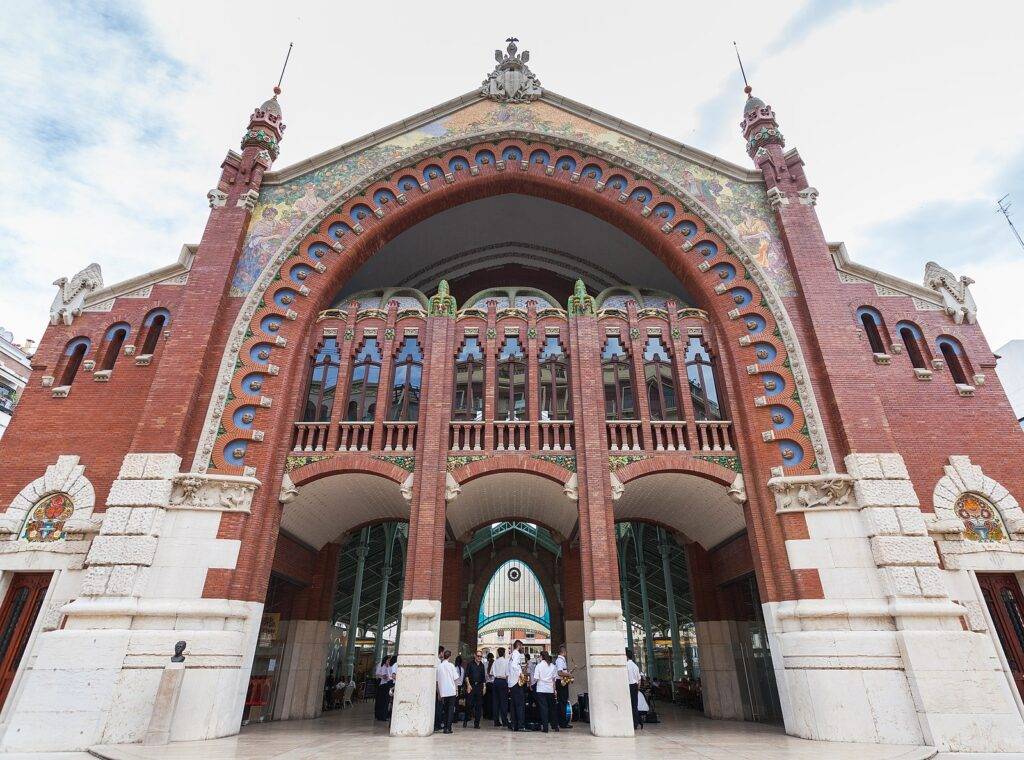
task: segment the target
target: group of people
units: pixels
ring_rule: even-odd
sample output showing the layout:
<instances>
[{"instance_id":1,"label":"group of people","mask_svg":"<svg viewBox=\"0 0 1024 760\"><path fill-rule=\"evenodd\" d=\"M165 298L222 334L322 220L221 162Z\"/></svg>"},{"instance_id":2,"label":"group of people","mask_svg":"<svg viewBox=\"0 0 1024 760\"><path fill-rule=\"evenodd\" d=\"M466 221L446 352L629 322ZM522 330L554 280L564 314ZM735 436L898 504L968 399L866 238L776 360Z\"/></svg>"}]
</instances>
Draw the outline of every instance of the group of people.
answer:
<instances>
[{"instance_id":1,"label":"group of people","mask_svg":"<svg viewBox=\"0 0 1024 760\"><path fill-rule=\"evenodd\" d=\"M536 704L539 715L540 728L545 733L571 727L567 711L568 684L572 679L564 644L554 660L547 651L528 662L521 640L516 640L508 657L504 647L497 648L497 656L477 650L471 663L463 664L461 656L452 661L450 651L439 647L437 667L437 707L435 715L435 729L451 734L458 699L464 696L463 728L473 719L474 729L479 729L483 714L484 700L488 699L494 726L514 731L526 731L527 702Z\"/></svg>"}]
</instances>

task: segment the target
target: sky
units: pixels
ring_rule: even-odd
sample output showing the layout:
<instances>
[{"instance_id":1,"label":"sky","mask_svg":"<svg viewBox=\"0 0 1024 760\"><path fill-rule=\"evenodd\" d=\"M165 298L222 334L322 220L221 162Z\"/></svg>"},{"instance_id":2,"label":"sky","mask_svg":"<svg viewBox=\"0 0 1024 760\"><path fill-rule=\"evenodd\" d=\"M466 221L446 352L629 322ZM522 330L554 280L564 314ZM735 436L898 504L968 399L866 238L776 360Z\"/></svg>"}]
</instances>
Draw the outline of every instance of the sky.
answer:
<instances>
[{"instance_id":1,"label":"sky","mask_svg":"<svg viewBox=\"0 0 1024 760\"><path fill-rule=\"evenodd\" d=\"M226 150L236 149L253 107L269 97L289 42L296 43L280 97L286 124L279 169L473 89L493 67L493 53L512 34L531 52L530 66L546 88L744 166L751 166L738 130L744 95L731 41L738 41L755 94L772 104L789 147L798 147L810 182L820 191L817 208L828 240L845 242L852 259L920 283L927 260L972 277L981 322L993 348L1024 334L1024 254L994 203L1007 192L1017 202L1015 222L1024 230L1024 147L1021 123L1024 59L1019 52L1024 3L905 0L734 2L531 2L484 4L476 2L356 4L332 2L53 2L9 0L0 32L0 101L5 104L0 140L0 324L22 339L42 336L56 280L99 261L107 285L175 261L183 243L199 241L209 211L205 192L215 186Z\"/></svg>"}]
</instances>

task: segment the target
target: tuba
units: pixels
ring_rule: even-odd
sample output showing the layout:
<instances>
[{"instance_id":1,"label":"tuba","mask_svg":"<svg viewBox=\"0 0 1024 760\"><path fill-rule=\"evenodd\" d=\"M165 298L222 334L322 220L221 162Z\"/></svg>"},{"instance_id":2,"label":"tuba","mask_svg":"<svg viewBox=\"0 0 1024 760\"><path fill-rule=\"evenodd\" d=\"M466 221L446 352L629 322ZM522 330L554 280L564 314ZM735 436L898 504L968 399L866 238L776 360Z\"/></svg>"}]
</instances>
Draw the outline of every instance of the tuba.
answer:
<instances>
[{"instance_id":1,"label":"tuba","mask_svg":"<svg viewBox=\"0 0 1024 760\"><path fill-rule=\"evenodd\" d=\"M565 674L558 677L563 687L567 687L575 681L574 677L572 674L575 670L575 668L571 668L570 670L561 672Z\"/></svg>"}]
</instances>

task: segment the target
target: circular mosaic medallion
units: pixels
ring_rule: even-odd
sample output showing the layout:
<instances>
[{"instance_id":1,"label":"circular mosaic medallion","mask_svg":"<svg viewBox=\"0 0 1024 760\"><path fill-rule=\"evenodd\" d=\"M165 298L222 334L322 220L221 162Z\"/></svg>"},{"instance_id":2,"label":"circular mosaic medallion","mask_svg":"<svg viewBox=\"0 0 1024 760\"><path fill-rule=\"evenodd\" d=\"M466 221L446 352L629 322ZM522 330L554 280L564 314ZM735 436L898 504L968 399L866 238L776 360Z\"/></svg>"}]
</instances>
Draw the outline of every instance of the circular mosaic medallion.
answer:
<instances>
[{"instance_id":1,"label":"circular mosaic medallion","mask_svg":"<svg viewBox=\"0 0 1024 760\"><path fill-rule=\"evenodd\" d=\"M522 572L520 568L515 566L513 566L508 569L507 574L507 578L512 582L518 582L522 576Z\"/></svg>"}]
</instances>

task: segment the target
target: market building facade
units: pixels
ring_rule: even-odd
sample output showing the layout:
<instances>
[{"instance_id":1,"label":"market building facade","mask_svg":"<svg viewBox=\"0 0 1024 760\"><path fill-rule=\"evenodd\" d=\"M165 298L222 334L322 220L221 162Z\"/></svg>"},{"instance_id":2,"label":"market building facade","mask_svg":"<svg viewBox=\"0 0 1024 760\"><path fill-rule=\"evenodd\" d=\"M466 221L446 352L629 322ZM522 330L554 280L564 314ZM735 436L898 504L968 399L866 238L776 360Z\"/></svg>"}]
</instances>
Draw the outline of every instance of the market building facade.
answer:
<instances>
[{"instance_id":1,"label":"market building facade","mask_svg":"<svg viewBox=\"0 0 1024 760\"><path fill-rule=\"evenodd\" d=\"M638 594L649 640L660 613L674 679L698 665L707 716L743 720L778 711L788 734L821 740L927 745L950 751L1024 751L1024 632L1019 574L1024 571L1024 438L994 371L995 359L978 324L968 280L930 263L920 285L860 265L822 232L803 159L786 145L773 109L747 91L740 127L753 168L740 167L545 90L511 41L479 89L333 150L272 172L286 130L276 95L253 112L240 148L225 157L201 240L160 270L108 287L94 264L61 284L19 408L0 447L1 696L0 745L4 750L66 750L143 741L162 702L156 693L177 641L186 642L180 697L166 720L171 741L230 736L253 707L254 677L275 692L268 719L318 716L340 592L358 616L367 558L379 544L378 624L350 625L341 662L351 672L358 629L393 630L400 660L391 733L421 737L433 729L437 644L465 650L500 615L482 602L491 577L526 562L534 600L509 626L540 623L579 665L574 690L588 694L590 731L601 736L633 736L624 654ZM648 565L662 571L663 612L647 605ZM680 631L679 586L688 583L692 632ZM353 545L354 575L339 581L339 554Z\"/></svg>"}]
</instances>

